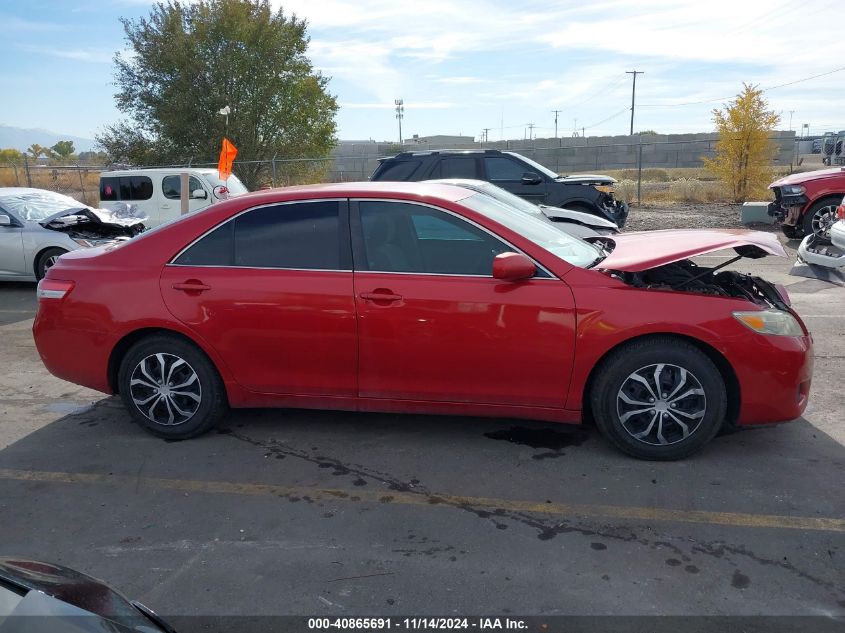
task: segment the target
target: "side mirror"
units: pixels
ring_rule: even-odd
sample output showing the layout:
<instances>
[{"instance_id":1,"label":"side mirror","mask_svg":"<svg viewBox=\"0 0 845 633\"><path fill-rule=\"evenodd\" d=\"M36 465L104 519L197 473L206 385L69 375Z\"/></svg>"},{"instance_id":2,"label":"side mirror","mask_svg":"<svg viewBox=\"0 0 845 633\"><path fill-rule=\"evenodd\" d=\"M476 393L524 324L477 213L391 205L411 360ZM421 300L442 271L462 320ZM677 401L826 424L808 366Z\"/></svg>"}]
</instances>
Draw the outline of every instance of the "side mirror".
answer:
<instances>
[{"instance_id":1,"label":"side mirror","mask_svg":"<svg viewBox=\"0 0 845 633\"><path fill-rule=\"evenodd\" d=\"M522 253L506 252L496 256L493 261L493 277L505 281L518 281L530 278L534 276L536 272L536 267L533 261Z\"/></svg>"},{"instance_id":2,"label":"side mirror","mask_svg":"<svg viewBox=\"0 0 845 633\"><path fill-rule=\"evenodd\" d=\"M203 189L196 189L191 192L191 199L207 199L208 193Z\"/></svg>"},{"instance_id":3,"label":"side mirror","mask_svg":"<svg viewBox=\"0 0 845 633\"><path fill-rule=\"evenodd\" d=\"M531 172L524 172L522 178L522 184L529 185L535 185L540 184L543 182L541 177L537 173Z\"/></svg>"},{"instance_id":4,"label":"side mirror","mask_svg":"<svg viewBox=\"0 0 845 633\"><path fill-rule=\"evenodd\" d=\"M12 226L12 222L10 216L3 214L1 215L0 216L0 226Z\"/></svg>"}]
</instances>

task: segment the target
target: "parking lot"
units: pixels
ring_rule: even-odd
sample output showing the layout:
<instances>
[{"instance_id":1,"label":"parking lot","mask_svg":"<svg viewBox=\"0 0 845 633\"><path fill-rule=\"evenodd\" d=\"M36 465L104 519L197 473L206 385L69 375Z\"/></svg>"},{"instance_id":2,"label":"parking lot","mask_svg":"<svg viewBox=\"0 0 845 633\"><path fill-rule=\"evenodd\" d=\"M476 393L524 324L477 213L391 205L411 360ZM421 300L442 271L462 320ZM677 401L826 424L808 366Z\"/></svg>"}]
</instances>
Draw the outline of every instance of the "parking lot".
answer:
<instances>
[{"instance_id":1,"label":"parking lot","mask_svg":"<svg viewBox=\"0 0 845 633\"><path fill-rule=\"evenodd\" d=\"M34 284L0 284L0 361L5 371L0 406L0 536L4 553L58 562L103 579L161 613L175 615L572 614L845 615L845 423L842 419L845 290L821 281L788 276L797 243L787 243L791 262L774 257L733 266L787 286L794 304L815 336L815 380L805 417L792 423L720 436L695 457L673 463L638 462L612 449L594 429L500 419L268 410L235 410L218 431L184 443L159 440L132 423L119 400L54 379L40 364L29 330L35 309ZM700 259L710 265L733 255L720 253Z\"/></svg>"}]
</instances>

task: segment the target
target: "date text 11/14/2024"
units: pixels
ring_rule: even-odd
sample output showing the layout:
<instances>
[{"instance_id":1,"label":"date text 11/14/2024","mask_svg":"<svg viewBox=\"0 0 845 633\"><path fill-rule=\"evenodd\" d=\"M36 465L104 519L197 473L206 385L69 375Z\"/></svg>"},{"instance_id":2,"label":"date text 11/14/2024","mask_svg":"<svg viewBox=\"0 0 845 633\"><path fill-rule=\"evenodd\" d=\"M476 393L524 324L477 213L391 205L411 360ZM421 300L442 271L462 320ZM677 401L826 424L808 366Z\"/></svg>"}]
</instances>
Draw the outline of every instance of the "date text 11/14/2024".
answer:
<instances>
[{"instance_id":1,"label":"date text 11/14/2024","mask_svg":"<svg viewBox=\"0 0 845 633\"><path fill-rule=\"evenodd\" d=\"M529 627L524 620L511 618L487 617L470 618L450 617L416 617L396 618L382 617L360 618L353 617L349 618L308 618L308 630L388 630L393 629L424 630L524 630Z\"/></svg>"}]
</instances>

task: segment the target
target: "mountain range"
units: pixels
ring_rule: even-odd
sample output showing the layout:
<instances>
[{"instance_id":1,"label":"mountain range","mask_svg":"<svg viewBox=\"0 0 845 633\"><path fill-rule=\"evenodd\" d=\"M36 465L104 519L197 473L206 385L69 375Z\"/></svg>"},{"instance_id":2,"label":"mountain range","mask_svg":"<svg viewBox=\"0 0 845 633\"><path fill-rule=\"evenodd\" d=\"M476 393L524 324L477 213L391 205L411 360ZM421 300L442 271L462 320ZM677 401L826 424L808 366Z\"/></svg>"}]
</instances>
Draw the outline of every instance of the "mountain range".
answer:
<instances>
[{"instance_id":1,"label":"mountain range","mask_svg":"<svg viewBox=\"0 0 845 633\"><path fill-rule=\"evenodd\" d=\"M76 153L93 150L97 142L93 139L58 133L40 128L28 129L0 124L0 149L11 148L24 151L33 143L48 147L55 145L59 140L69 140L73 141Z\"/></svg>"}]
</instances>

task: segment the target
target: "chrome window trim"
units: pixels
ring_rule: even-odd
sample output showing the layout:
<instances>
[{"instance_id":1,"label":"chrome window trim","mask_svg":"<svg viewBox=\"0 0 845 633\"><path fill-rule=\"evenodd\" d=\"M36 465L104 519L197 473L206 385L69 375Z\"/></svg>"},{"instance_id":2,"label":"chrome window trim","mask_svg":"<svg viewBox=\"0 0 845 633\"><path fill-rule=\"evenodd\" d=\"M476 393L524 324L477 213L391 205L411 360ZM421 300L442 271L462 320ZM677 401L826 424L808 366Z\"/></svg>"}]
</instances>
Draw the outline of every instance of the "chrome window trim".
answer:
<instances>
[{"instance_id":1,"label":"chrome window trim","mask_svg":"<svg viewBox=\"0 0 845 633\"><path fill-rule=\"evenodd\" d=\"M334 197L332 198L327 198L300 200L292 200L269 203L260 205L243 210L212 227L196 238L186 246L167 262L164 266L231 268L245 268L289 270L305 270L324 271L332 269L310 269L263 267L207 265L196 265L176 264L175 261L198 242L214 231L228 223L232 222L245 213L264 208L283 205L294 204L303 204L323 202L348 202L349 199L345 197ZM351 268L348 270L343 270L339 272L352 272Z\"/></svg>"},{"instance_id":2,"label":"chrome window trim","mask_svg":"<svg viewBox=\"0 0 845 633\"><path fill-rule=\"evenodd\" d=\"M412 200L388 198L349 198L349 202L383 202L411 204L426 207L448 214L472 225L513 249L513 251L528 257L538 269L547 273L551 279L560 279L553 273L535 259L499 235L471 219L452 211L429 203ZM448 276L471 277L493 278L493 275L472 275L448 273L414 273L391 271L362 271L355 272L379 272L383 274L419 274L439 276ZM474 191L468 197L472 195L484 195ZM533 277L529 279L545 279L542 277ZM454 202L460 204L460 200Z\"/></svg>"}]
</instances>

